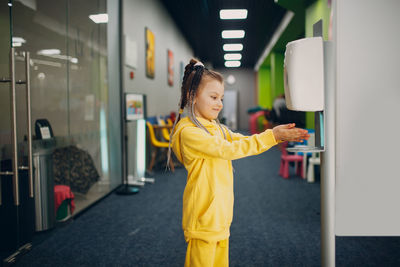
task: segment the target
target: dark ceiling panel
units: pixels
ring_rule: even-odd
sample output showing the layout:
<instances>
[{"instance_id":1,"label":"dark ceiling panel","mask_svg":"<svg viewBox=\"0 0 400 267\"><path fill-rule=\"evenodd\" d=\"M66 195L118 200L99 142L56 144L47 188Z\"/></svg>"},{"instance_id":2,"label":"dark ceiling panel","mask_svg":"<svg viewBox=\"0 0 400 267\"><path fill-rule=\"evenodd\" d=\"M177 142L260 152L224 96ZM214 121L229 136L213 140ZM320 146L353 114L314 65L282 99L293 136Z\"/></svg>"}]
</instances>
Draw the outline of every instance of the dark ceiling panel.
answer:
<instances>
[{"instance_id":1,"label":"dark ceiling panel","mask_svg":"<svg viewBox=\"0 0 400 267\"><path fill-rule=\"evenodd\" d=\"M239 0L160 0L164 5L174 20L193 49L195 56L205 62L210 62L216 68L224 67L224 52L222 49L223 43L234 43L239 42L243 43L244 48L242 52L242 67L253 68L272 36L284 15L286 10L279 5L275 4L273 0L248 0L250 1ZM248 9L248 17L244 20L220 20L219 15L219 9L230 9L233 8L243 8ZM246 31L246 36L242 39L222 39L221 34L221 30L242 29Z\"/></svg>"}]
</instances>

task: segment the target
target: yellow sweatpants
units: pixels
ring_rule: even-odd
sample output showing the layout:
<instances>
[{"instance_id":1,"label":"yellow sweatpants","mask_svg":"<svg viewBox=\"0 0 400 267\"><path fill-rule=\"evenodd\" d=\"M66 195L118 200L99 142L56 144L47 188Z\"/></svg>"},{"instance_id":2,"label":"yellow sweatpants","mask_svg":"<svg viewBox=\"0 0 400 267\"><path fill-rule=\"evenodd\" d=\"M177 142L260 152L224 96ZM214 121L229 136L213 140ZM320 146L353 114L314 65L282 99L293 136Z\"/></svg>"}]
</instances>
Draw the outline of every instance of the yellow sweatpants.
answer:
<instances>
[{"instance_id":1,"label":"yellow sweatpants","mask_svg":"<svg viewBox=\"0 0 400 267\"><path fill-rule=\"evenodd\" d=\"M216 242L208 242L198 239L190 239L187 245L187 249L185 263L185 267L229 267L229 239L224 240Z\"/></svg>"}]
</instances>

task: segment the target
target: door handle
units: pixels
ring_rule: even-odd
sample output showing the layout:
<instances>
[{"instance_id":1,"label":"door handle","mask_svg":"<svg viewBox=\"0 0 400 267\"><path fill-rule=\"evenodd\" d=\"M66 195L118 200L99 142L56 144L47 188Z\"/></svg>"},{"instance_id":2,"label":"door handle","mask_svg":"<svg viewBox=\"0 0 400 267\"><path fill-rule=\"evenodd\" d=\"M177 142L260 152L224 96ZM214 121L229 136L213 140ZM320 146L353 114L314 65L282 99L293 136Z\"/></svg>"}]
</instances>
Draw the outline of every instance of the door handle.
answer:
<instances>
[{"instance_id":1,"label":"door handle","mask_svg":"<svg viewBox=\"0 0 400 267\"><path fill-rule=\"evenodd\" d=\"M27 116L27 124L28 146L28 160L29 192L29 197L33 198L34 197L33 186L33 174L32 153L32 137L31 116L31 99L30 78L30 53L26 51L25 62L25 71L26 83L25 81L26 89L26 94ZM20 167L23 168L24 166Z\"/></svg>"},{"instance_id":2,"label":"door handle","mask_svg":"<svg viewBox=\"0 0 400 267\"><path fill-rule=\"evenodd\" d=\"M12 46L10 50L10 79L2 78L1 77L0 82L10 82L11 94L11 117L12 153L13 157L12 164L12 172L7 171L5 172L0 172L0 175L12 175L14 205L18 206L20 205L19 188L19 170L28 170L29 188L29 197L34 198L33 185L33 175L32 152L31 106L30 74L30 53L25 51L25 75L26 81L16 81L15 76L15 50ZM27 123L28 147L28 166L18 166L18 152L17 148L18 144L17 135L16 89L16 84L26 84ZM1 187L1 182L0 185L0 205L2 204Z\"/></svg>"},{"instance_id":3,"label":"door handle","mask_svg":"<svg viewBox=\"0 0 400 267\"><path fill-rule=\"evenodd\" d=\"M12 148L13 160L12 164L13 180L12 179L13 187L14 205L18 206L20 205L19 190L18 164L17 143L17 138L16 105L16 92L15 69L15 49L12 47L10 50L10 71L11 79L10 77L11 85L10 83L11 91L11 114L12 120L11 118L12 141Z\"/></svg>"}]
</instances>

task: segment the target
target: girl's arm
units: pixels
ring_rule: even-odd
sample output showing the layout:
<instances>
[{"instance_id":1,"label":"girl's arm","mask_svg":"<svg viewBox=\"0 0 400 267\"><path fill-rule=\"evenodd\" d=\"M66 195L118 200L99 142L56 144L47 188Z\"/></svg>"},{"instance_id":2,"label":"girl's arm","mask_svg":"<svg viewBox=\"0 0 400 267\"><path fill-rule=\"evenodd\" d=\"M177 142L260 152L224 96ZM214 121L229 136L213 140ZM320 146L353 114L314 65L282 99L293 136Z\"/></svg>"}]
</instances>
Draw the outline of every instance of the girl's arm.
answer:
<instances>
[{"instance_id":1,"label":"girl's arm","mask_svg":"<svg viewBox=\"0 0 400 267\"><path fill-rule=\"evenodd\" d=\"M246 136L239 133L233 132L231 130L227 129L226 130L230 132L228 133L227 134L228 138L230 133L230 136L231 134L233 140L231 141L235 141L240 140L240 139L249 137L250 136Z\"/></svg>"},{"instance_id":2,"label":"girl's arm","mask_svg":"<svg viewBox=\"0 0 400 267\"><path fill-rule=\"evenodd\" d=\"M255 134L250 136L245 136L236 133L232 137L234 140L230 142L217 136L212 136L201 129L197 127L187 127L182 130L180 137L184 152L188 157L197 158L218 158L232 160L262 153L278 143L277 141L301 141L310 137L306 130L295 128L295 124L278 125L272 129L269 129L259 134Z\"/></svg>"},{"instance_id":3,"label":"girl's arm","mask_svg":"<svg viewBox=\"0 0 400 267\"><path fill-rule=\"evenodd\" d=\"M227 126L221 124L226 136L227 136L230 141L230 136L232 137L232 141L240 140L240 139L249 137L250 136L242 135L242 134L231 131Z\"/></svg>"},{"instance_id":4,"label":"girl's arm","mask_svg":"<svg viewBox=\"0 0 400 267\"><path fill-rule=\"evenodd\" d=\"M187 157L196 158L219 158L228 160L232 160L242 158L248 156L259 154L267 150L277 144L272 130L267 130L262 133L249 136L244 136L240 134L233 134L232 136L234 140L230 142L221 138L218 136L212 136L203 130L197 127L187 127L182 130L180 137L184 152Z\"/></svg>"},{"instance_id":5,"label":"girl's arm","mask_svg":"<svg viewBox=\"0 0 400 267\"><path fill-rule=\"evenodd\" d=\"M288 123L290 124L279 125L277 126L272 129L274 136L278 143L285 141L289 141L302 142L303 139L308 139L309 137L308 131L303 129L295 128L295 123ZM233 141L239 140L244 138L248 138L250 136L246 136L239 133L235 133L230 130L226 127L224 127L225 131L229 131L229 132L232 137Z\"/></svg>"}]
</instances>

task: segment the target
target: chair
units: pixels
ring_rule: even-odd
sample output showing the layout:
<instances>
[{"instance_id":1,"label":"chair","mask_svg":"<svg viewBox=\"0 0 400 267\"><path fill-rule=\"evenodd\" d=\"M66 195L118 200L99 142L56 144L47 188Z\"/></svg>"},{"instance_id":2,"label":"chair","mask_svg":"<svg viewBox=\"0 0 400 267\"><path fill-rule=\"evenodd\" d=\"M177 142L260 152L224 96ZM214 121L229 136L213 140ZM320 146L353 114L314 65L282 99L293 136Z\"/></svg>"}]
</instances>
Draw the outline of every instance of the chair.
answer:
<instances>
[{"instance_id":1,"label":"chair","mask_svg":"<svg viewBox=\"0 0 400 267\"><path fill-rule=\"evenodd\" d=\"M250 115L249 122L249 129L251 134L261 133L260 132L258 125L258 118L262 116L264 117L265 116L265 112L262 110L260 111L258 111Z\"/></svg>"},{"instance_id":2,"label":"chair","mask_svg":"<svg viewBox=\"0 0 400 267\"><path fill-rule=\"evenodd\" d=\"M173 126L173 120L171 118L167 118L167 124L171 126ZM171 130L172 130L172 129L171 128Z\"/></svg>"},{"instance_id":3,"label":"chair","mask_svg":"<svg viewBox=\"0 0 400 267\"><path fill-rule=\"evenodd\" d=\"M310 152L297 152L296 154L303 156L302 169L302 176L303 178L307 176L307 166L308 158L312 156L312 153ZM315 131L312 129L307 129L310 136L308 140L304 140L304 143L297 143L300 145L306 145L312 147L316 146L315 145Z\"/></svg>"},{"instance_id":4,"label":"chair","mask_svg":"<svg viewBox=\"0 0 400 267\"><path fill-rule=\"evenodd\" d=\"M319 153L313 152L312 155L313 156L309 158L308 163L309 163L307 171L307 182L312 183L315 181L314 172L314 166L316 165L320 165L320 160ZM318 157L317 155L318 153Z\"/></svg>"},{"instance_id":5,"label":"chair","mask_svg":"<svg viewBox=\"0 0 400 267\"><path fill-rule=\"evenodd\" d=\"M151 161L148 168L148 171L151 172L153 167L154 167L158 152L160 149L169 147L169 143L168 142L164 142L157 140L154 128L161 129L169 128L171 126L156 126L158 125L153 126L148 120L146 124L149 131L150 140L153 147L152 152L152 156ZM174 164L171 157L169 164L172 171L173 173L174 171Z\"/></svg>"},{"instance_id":6,"label":"chair","mask_svg":"<svg viewBox=\"0 0 400 267\"><path fill-rule=\"evenodd\" d=\"M302 170L303 166L302 164L303 160L303 156L297 155L298 154L292 155L288 154L287 150L286 149L288 145L288 142L284 142L282 143L281 143L279 147L280 147L282 153L281 156L279 175L286 179L289 178L289 163L291 162L295 162L296 166L296 174L304 179Z\"/></svg>"},{"instance_id":7,"label":"chair","mask_svg":"<svg viewBox=\"0 0 400 267\"><path fill-rule=\"evenodd\" d=\"M75 208L74 197L75 199L74 193L72 192L70 187L66 185L55 185L54 188L54 203L56 215L56 220L59 221L64 221L68 219L73 213ZM69 213L68 210L68 206L69 208Z\"/></svg>"},{"instance_id":8,"label":"chair","mask_svg":"<svg viewBox=\"0 0 400 267\"><path fill-rule=\"evenodd\" d=\"M162 128L161 130L163 138L167 141L171 140L170 139L170 135L171 129L166 128ZM166 124L165 121L166 120L160 119L158 120L160 125L163 126L168 126L172 128L173 124L171 120L168 117L167 122Z\"/></svg>"}]
</instances>

